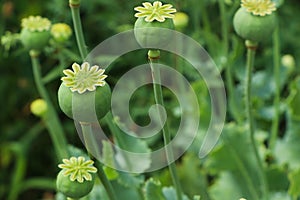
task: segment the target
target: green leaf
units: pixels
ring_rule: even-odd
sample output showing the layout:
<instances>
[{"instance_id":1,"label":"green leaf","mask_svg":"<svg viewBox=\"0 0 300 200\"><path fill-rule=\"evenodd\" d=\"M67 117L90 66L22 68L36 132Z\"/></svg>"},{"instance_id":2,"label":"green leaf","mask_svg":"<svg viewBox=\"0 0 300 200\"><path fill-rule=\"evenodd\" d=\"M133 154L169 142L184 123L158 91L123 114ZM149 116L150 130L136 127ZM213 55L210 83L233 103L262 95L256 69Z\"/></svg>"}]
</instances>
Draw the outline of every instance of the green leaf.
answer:
<instances>
[{"instance_id":1,"label":"green leaf","mask_svg":"<svg viewBox=\"0 0 300 200\"><path fill-rule=\"evenodd\" d=\"M287 191L287 190L289 186L289 181L287 176L287 172L285 168L281 166L273 165L267 169L266 174L268 180L269 186L269 190L272 191L276 192L281 191Z\"/></svg>"},{"instance_id":2,"label":"green leaf","mask_svg":"<svg viewBox=\"0 0 300 200\"><path fill-rule=\"evenodd\" d=\"M109 200L109 196L108 198L105 188L104 189L103 185L95 184L91 192L86 196L80 199L83 200L100 200L98 199L105 200Z\"/></svg>"},{"instance_id":3,"label":"green leaf","mask_svg":"<svg viewBox=\"0 0 300 200\"><path fill-rule=\"evenodd\" d=\"M119 183L125 187L132 188L139 188L144 181L144 176L142 175L126 173L127 172L119 172L118 183Z\"/></svg>"},{"instance_id":4,"label":"green leaf","mask_svg":"<svg viewBox=\"0 0 300 200\"><path fill-rule=\"evenodd\" d=\"M217 190L219 195L214 199L234 199L243 197L253 199L258 199L261 193L260 188L261 182L261 178L257 172L259 171L250 139L248 129L242 126L238 126L233 123L225 125L218 146L213 150L205 163L206 167L212 175L219 175L220 171L222 175L212 191ZM256 132L255 138L261 153L264 148L263 141L265 136L259 132ZM230 180L228 185L225 184L224 176ZM223 186L231 188L230 192L222 188ZM223 193L228 198L221 198ZM214 195L214 192L209 192L213 195Z\"/></svg>"},{"instance_id":5,"label":"green leaf","mask_svg":"<svg viewBox=\"0 0 300 200\"><path fill-rule=\"evenodd\" d=\"M236 178L229 172L222 172L221 174L215 183L210 187L209 192L210 196L212 200L236 199L245 198L246 196L244 195L240 185ZM249 197L249 199L253 199L251 198Z\"/></svg>"},{"instance_id":6,"label":"green leaf","mask_svg":"<svg viewBox=\"0 0 300 200\"><path fill-rule=\"evenodd\" d=\"M102 152L103 162L107 164L109 166L103 166L103 169L106 175L109 180L113 180L117 178L118 176L118 172L114 169L115 165L114 158L114 154L113 149L111 143L104 140L102 141L103 145L103 149Z\"/></svg>"},{"instance_id":7,"label":"green leaf","mask_svg":"<svg viewBox=\"0 0 300 200\"><path fill-rule=\"evenodd\" d=\"M110 180L114 180L118 178L119 174L115 169L107 166L103 166L103 169L105 174L109 181Z\"/></svg>"},{"instance_id":8,"label":"green leaf","mask_svg":"<svg viewBox=\"0 0 300 200\"><path fill-rule=\"evenodd\" d=\"M288 99L288 108L286 116L287 126L285 134L283 139L277 141L273 154L280 165L288 165L292 169L297 169L300 164L300 159L299 155L300 149L299 143L300 137L300 114L299 110L300 100L300 77L290 84L290 93Z\"/></svg>"},{"instance_id":9,"label":"green leaf","mask_svg":"<svg viewBox=\"0 0 300 200\"><path fill-rule=\"evenodd\" d=\"M201 163L199 158L195 154L191 153L188 153L183 156L181 164L177 167L179 177L182 187L183 191L190 197L192 197L195 195L200 195L202 198L204 200L208 199L207 192L207 185L206 176L205 172L201 168Z\"/></svg>"},{"instance_id":10,"label":"green leaf","mask_svg":"<svg viewBox=\"0 0 300 200\"><path fill-rule=\"evenodd\" d=\"M261 99L269 99L274 93L275 90L274 83L272 76L268 72L264 71L260 71L255 73L252 79L252 92L253 96L255 96Z\"/></svg>"},{"instance_id":11,"label":"green leaf","mask_svg":"<svg viewBox=\"0 0 300 200\"><path fill-rule=\"evenodd\" d=\"M293 133L289 133L291 134L290 136L286 136L283 140L278 140L275 147L274 151L274 155L278 163L282 165L288 165L289 168L294 169L300 166L300 159L299 155L300 149L299 143L300 137L295 135L293 135ZM293 130L293 132L296 133L296 130ZM298 122L299 124L300 122L300 121ZM298 131L300 130L299 128Z\"/></svg>"},{"instance_id":12,"label":"green leaf","mask_svg":"<svg viewBox=\"0 0 300 200\"><path fill-rule=\"evenodd\" d=\"M293 119L299 119L300 121L300 109L299 111L298 107L300 103L300 77L297 77L290 85L290 93L287 100L288 104L289 111Z\"/></svg>"},{"instance_id":13,"label":"green leaf","mask_svg":"<svg viewBox=\"0 0 300 200\"><path fill-rule=\"evenodd\" d=\"M117 199L132 199L137 200L141 199L141 195L139 191L139 189L131 188L126 187L119 183L119 182L115 180L111 182L115 192L116 192L116 195Z\"/></svg>"},{"instance_id":14,"label":"green leaf","mask_svg":"<svg viewBox=\"0 0 300 200\"><path fill-rule=\"evenodd\" d=\"M150 179L146 181L144 188L144 192L145 200L166 200L162 192L162 188L161 184L159 180L156 180L152 178L150 178Z\"/></svg>"},{"instance_id":15,"label":"green leaf","mask_svg":"<svg viewBox=\"0 0 300 200\"><path fill-rule=\"evenodd\" d=\"M149 168L151 163L151 159L150 154L146 155L142 157L132 156L122 155L122 152L117 152L116 158L118 162L119 165L125 168L129 168L124 166L129 166L131 171L137 172L138 171L140 172L145 170ZM150 153L151 151L146 142L136 137L131 136L127 133L120 132L118 136L118 140L121 140L123 144L122 144L125 150L132 153ZM133 135L135 134L133 133L129 133Z\"/></svg>"},{"instance_id":16,"label":"green leaf","mask_svg":"<svg viewBox=\"0 0 300 200\"><path fill-rule=\"evenodd\" d=\"M176 190L175 191L174 187L164 187L162 190L166 200L175 200L177 199ZM183 200L189 200L187 196L183 194L182 199Z\"/></svg>"},{"instance_id":17,"label":"green leaf","mask_svg":"<svg viewBox=\"0 0 300 200\"><path fill-rule=\"evenodd\" d=\"M296 170L289 173L288 177L290 181L290 186L288 190L288 192L293 198L294 199L298 198L300 195L300 168Z\"/></svg>"}]
</instances>

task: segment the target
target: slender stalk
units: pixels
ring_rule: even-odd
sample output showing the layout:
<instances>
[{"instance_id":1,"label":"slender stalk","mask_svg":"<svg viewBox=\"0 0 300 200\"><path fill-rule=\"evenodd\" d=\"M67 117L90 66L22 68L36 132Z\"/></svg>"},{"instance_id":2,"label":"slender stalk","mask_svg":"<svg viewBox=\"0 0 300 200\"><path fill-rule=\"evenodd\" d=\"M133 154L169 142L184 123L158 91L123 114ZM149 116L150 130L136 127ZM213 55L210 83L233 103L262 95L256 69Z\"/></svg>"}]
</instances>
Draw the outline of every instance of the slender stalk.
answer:
<instances>
[{"instance_id":1,"label":"slender stalk","mask_svg":"<svg viewBox=\"0 0 300 200\"><path fill-rule=\"evenodd\" d=\"M88 53L87 50L86 46L82 29L80 14L80 10L79 12L80 6L80 1L75 1L70 0L70 4L69 5L71 9L72 16L76 38L77 43L80 53L82 61L83 59L84 61Z\"/></svg>"},{"instance_id":2,"label":"slender stalk","mask_svg":"<svg viewBox=\"0 0 300 200\"><path fill-rule=\"evenodd\" d=\"M21 190L24 191L31 189L35 189L50 190L56 190L56 180L52 179L42 178L32 178L27 180L26 180L22 183L22 187Z\"/></svg>"},{"instance_id":3,"label":"slender stalk","mask_svg":"<svg viewBox=\"0 0 300 200\"><path fill-rule=\"evenodd\" d=\"M257 48L257 44L250 41L246 41L247 51L247 60L246 73L245 94L245 99L246 113L249 126L249 131L250 135L251 143L255 156L255 158L258 164L260 176L261 176L263 189L263 199L268 199L268 185L266 177L264 172L262 160L261 159L258 152L258 147L256 146L255 137L254 122L252 114L251 89L252 71L254 63L256 48Z\"/></svg>"},{"instance_id":4,"label":"slender stalk","mask_svg":"<svg viewBox=\"0 0 300 200\"><path fill-rule=\"evenodd\" d=\"M16 143L10 146L15 153L16 157L16 161L13 175L12 179L9 193L7 197L8 200L17 200L20 192L21 182L23 181L25 174L27 166L27 160L22 147L20 144Z\"/></svg>"},{"instance_id":5,"label":"slender stalk","mask_svg":"<svg viewBox=\"0 0 300 200\"><path fill-rule=\"evenodd\" d=\"M182 200L182 191L178 176L177 174L175 162L172 162L174 157L172 148L169 144L171 140L171 135L168 126L167 122L163 127L162 129L164 141L164 145L166 149L166 154L167 160L169 164L169 169L172 179L174 185L176 189L177 200ZM159 51L157 50L149 50L148 54L149 58L150 65L152 73L153 85L155 100L157 104L159 104L164 107L164 104L162 90L160 83L161 83L160 75L160 71L158 67L158 66L154 64L157 63L159 59ZM162 113L159 113L159 116L161 120L162 118ZM154 57L152 55L158 55Z\"/></svg>"},{"instance_id":6,"label":"slender stalk","mask_svg":"<svg viewBox=\"0 0 300 200\"><path fill-rule=\"evenodd\" d=\"M40 122L36 124L28 130L26 134L19 140L23 147L26 152L27 152L29 148L30 148L33 141L45 128L44 124L41 123L43 122Z\"/></svg>"},{"instance_id":7,"label":"slender stalk","mask_svg":"<svg viewBox=\"0 0 300 200\"><path fill-rule=\"evenodd\" d=\"M42 79L40 63L38 57L38 53L31 50L30 54L32 63L33 72L35 83L39 93L44 100L46 101L48 108L47 113L44 119L43 119L46 125L48 130L49 130L50 136L54 145L55 150L59 160L61 160L68 157L67 146L67 144L63 129L56 112L45 87L43 84Z\"/></svg>"},{"instance_id":8,"label":"slender stalk","mask_svg":"<svg viewBox=\"0 0 300 200\"><path fill-rule=\"evenodd\" d=\"M238 123L242 123L242 118L239 111L238 112L237 105L238 105L236 101L234 90L232 73L231 72L231 65L230 65L228 60L226 60L224 64L225 68L226 83L229 100L228 102L229 106L229 110L233 117ZM224 55L224 58L228 59L229 46L228 27L228 23L225 5L224 0L219 0L218 3L219 3L220 17L221 21L222 39Z\"/></svg>"},{"instance_id":9,"label":"slender stalk","mask_svg":"<svg viewBox=\"0 0 300 200\"><path fill-rule=\"evenodd\" d=\"M116 198L114 190L111 184L107 178L103 169L103 166L101 162L100 162L96 159L90 154L89 155L92 160L94 160L96 166L98 170L97 172L98 176L107 192L108 196L110 200L115 200L118 198ZM86 148L89 150L90 149L97 149L98 147L93 138L94 137L93 134L92 128L90 123L80 123L82 131L83 136L85 141Z\"/></svg>"},{"instance_id":10,"label":"slender stalk","mask_svg":"<svg viewBox=\"0 0 300 200\"><path fill-rule=\"evenodd\" d=\"M111 184L107 178L103 169L103 167L102 163L96 160L95 163L96 166L98 170L97 172L98 176L100 179L104 187L105 188L110 199L111 200L117 200L116 193L113 188Z\"/></svg>"},{"instance_id":11,"label":"slender stalk","mask_svg":"<svg viewBox=\"0 0 300 200\"><path fill-rule=\"evenodd\" d=\"M70 5L72 16L75 32L77 44L80 52L81 58L84 61L88 53L87 50L83 33L82 28L80 14L79 10L80 4L80 0L70 0ZM92 158L95 162L96 166L98 169L98 176L100 179L106 190L108 195L111 200L115 200L117 199L115 195L115 193L112 186L107 178L104 173L102 164L96 159L94 159L90 154L91 160ZM92 134L91 124L84 123L81 123L81 127L82 129L83 135L86 141L87 149L92 148L97 150L97 146L93 146L96 144L91 139L93 132ZM89 145L93 145L91 146L89 148Z\"/></svg>"},{"instance_id":12,"label":"slender stalk","mask_svg":"<svg viewBox=\"0 0 300 200\"><path fill-rule=\"evenodd\" d=\"M271 151L273 150L277 139L280 114L280 44L279 39L280 41L279 34L279 28L277 27L274 32L273 37L273 48L274 76L276 89L275 91L274 104L274 108L275 114L273 119L271 137L270 135L269 146Z\"/></svg>"},{"instance_id":13,"label":"slender stalk","mask_svg":"<svg viewBox=\"0 0 300 200\"><path fill-rule=\"evenodd\" d=\"M27 163L26 155L30 146L31 143L36 137L44 128L40 122L33 127L20 139L18 143L13 143L9 145L11 149L15 154L16 158L15 168L13 174L11 185L8 196L8 200L14 200L18 199L18 197L24 186L24 176L26 171Z\"/></svg>"}]
</instances>

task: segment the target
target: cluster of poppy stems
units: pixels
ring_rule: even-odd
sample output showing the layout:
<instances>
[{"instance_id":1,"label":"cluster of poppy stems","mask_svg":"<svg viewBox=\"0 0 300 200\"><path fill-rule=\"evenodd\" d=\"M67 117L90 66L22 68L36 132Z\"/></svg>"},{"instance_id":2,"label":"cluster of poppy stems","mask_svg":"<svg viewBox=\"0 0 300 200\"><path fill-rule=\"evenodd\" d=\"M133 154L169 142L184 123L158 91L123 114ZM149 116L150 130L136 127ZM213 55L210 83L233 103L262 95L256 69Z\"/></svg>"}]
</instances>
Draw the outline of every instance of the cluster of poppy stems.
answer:
<instances>
[{"instance_id":1,"label":"cluster of poppy stems","mask_svg":"<svg viewBox=\"0 0 300 200\"><path fill-rule=\"evenodd\" d=\"M237 12L238 18L247 19L257 28L254 32L263 32L253 34L252 27L239 19L234 19L234 26L238 35L239 35L245 39L256 40L256 36L259 43L262 39L259 37L268 33L274 29L272 21L274 19L270 17L276 9L276 5L271 0L241 0L241 9ZM43 47L39 44L46 44L45 40L49 40L48 34L40 35L42 33L49 32L59 42L63 42L69 39L72 33L71 29L68 25L61 23L54 25L47 19L39 16L30 16L30 17L23 19L21 25L22 27L21 40L26 48L39 50ZM62 72L66 75L61 78L63 84L71 90L71 92L77 92L81 94L94 91L99 87L106 85L105 79L108 76L104 74L105 70L96 65L90 66L89 62L84 62L81 66L75 62L72 66L72 69L67 69ZM97 172L97 168L93 167L93 160L87 160L81 156L79 157L72 157L69 159L64 159L62 164L57 165L62 169L62 175L72 182L84 183L92 180L93 178L92 174ZM138 12L134 15L139 19L142 19L143 23L156 23L158 22L162 24L167 23L168 19L173 19L177 10L170 4L162 4L159 0L152 3L146 2L142 3L142 6L135 7L134 10ZM32 106L33 110L40 110L36 107L43 107L43 110L46 110L46 106L40 99ZM39 39L35 46L32 46L32 41ZM28 32L36 34L34 40L31 35L26 32Z\"/></svg>"}]
</instances>

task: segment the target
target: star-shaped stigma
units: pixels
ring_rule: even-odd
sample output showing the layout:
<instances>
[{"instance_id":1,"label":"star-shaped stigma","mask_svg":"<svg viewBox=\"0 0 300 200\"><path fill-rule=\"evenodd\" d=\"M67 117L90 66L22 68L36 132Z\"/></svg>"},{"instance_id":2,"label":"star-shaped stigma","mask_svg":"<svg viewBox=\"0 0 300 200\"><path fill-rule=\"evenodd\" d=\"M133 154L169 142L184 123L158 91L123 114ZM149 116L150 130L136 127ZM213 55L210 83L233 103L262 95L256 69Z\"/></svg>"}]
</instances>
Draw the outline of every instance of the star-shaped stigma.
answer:
<instances>
[{"instance_id":1,"label":"star-shaped stigma","mask_svg":"<svg viewBox=\"0 0 300 200\"><path fill-rule=\"evenodd\" d=\"M39 31L37 32L47 31L49 30L51 26L51 22L46 18L42 18L41 16L30 16L27 18L23 18L21 21L21 27L27 29L31 31Z\"/></svg>"},{"instance_id":2,"label":"star-shaped stigma","mask_svg":"<svg viewBox=\"0 0 300 200\"><path fill-rule=\"evenodd\" d=\"M245 8L248 12L251 12L252 14L262 16L269 15L274 11L276 10L276 6L275 3L270 0L242 0L241 2L241 6Z\"/></svg>"},{"instance_id":3,"label":"star-shaped stigma","mask_svg":"<svg viewBox=\"0 0 300 200\"><path fill-rule=\"evenodd\" d=\"M88 62L84 62L81 66L75 62L72 66L73 71L69 69L64 70L63 72L66 76L61 78L61 79L66 86L70 88L72 92L73 92L77 91L80 95L81 94L87 91L95 91L97 86L103 86L107 83L103 80L108 76L104 74L105 70L100 68L96 65L90 67L90 64Z\"/></svg>"},{"instance_id":4,"label":"star-shaped stigma","mask_svg":"<svg viewBox=\"0 0 300 200\"><path fill-rule=\"evenodd\" d=\"M173 18L176 10L174 7L173 9L171 4L164 4L164 5L159 1L155 1L153 4L153 6L151 3L147 2L142 3L143 7L141 6L135 7L134 10L139 12L135 14L135 17L145 17L145 21L147 22L151 22L155 20L159 21L160 22L164 22L166 18Z\"/></svg>"},{"instance_id":5,"label":"star-shaped stigma","mask_svg":"<svg viewBox=\"0 0 300 200\"><path fill-rule=\"evenodd\" d=\"M70 180L73 181L77 181L80 183L84 182L84 180L89 181L93 180L92 179L92 177L91 173L96 173L98 169L93 166L94 161L90 160L85 161L85 158L81 156L77 158L76 157L72 157L69 159L63 159L63 164L60 164L57 166L63 170L63 175L66 176L70 176Z\"/></svg>"}]
</instances>

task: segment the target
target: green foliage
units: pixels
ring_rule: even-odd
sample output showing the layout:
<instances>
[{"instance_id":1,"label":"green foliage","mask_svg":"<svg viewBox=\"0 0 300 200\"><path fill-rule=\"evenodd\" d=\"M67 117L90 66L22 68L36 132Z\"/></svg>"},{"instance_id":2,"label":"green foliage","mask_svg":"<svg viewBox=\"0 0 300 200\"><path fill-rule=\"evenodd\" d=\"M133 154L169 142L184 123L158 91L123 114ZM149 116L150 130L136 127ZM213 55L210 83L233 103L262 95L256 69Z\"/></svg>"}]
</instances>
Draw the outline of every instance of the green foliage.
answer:
<instances>
[{"instance_id":1,"label":"green foliage","mask_svg":"<svg viewBox=\"0 0 300 200\"><path fill-rule=\"evenodd\" d=\"M210 170L210 173L215 174L222 173L218 179L217 177L217 182L213 185L213 189L210 190L210 194L213 195L220 194L213 199L220 199L223 195L230 199L234 199L243 197L251 199L259 198L260 194L260 190L257 186L261 185L259 177L257 173L258 169L255 159L253 150L250 142L250 138L247 133L247 129L245 127L241 127L234 124L228 124L224 129L221 139L220 143L211 154L206 163L206 167ZM231 181L229 181L224 185L227 179ZM215 190L218 191L216 194Z\"/></svg>"},{"instance_id":2,"label":"green foliage","mask_svg":"<svg viewBox=\"0 0 300 200\"><path fill-rule=\"evenodd\" d=\"M208 199L207 189L208 187L207 178L205 173L205 169L201 168L201 162L196 155L192 153L189 153L184 156L182 161L181 163L178 167L178 172L183 189L187 195L191 198L195 195L199 195L201 196L201 200L205 200Z\"/></svg>"},{"instance_id":3,"label":"green foliage","mask_svg":"<svg viewBox=\"0 0 300 200\"><path fill-rule=\"evenodd\" d=\"M290 172L288 176L289 180L291 184L289 188L288 193L295 199L297 199L300 195L300 169L297 169L297 170Z\"/></svg>"},{"instance_id":4,"label":"green foliage","mask_svg":"<svg viewBox=\"0 0 300 200\"><path fill-rule=\"evenodd\" d=\"M162 187L160 181L152 178L151 178L145 182L144 190L145 200L165 200L165 198L162 191Z\"/></svg>"},{"instance_id":5,"label":"green foliage","mask_svg":"<svg viewBox=\"0 0 300 200\"><path fill-rule=\"evenodd\" d=\"M114 156L112 147L110 143L106 141L101 142L103 143L103 162L107 164L106 166L103 166L103 171L104 169L105 174L109 180L113 180L117 178L118 178L119 174L114 168L115 166L114 159L113 155ZM107 166L108 165L110 166Z\"/></svg>"},{"instance_id":6,"label":"green foliage","mask_svg":"<svg viewBox=\"0 0 300 200\"><path fill-rule=\"evenodd\" d=\"M277 142L274 154L276 158L281 165L288 165L289 168L294 169L298 168L300 163L299 154L300 149L298 142L300 138L300 133L299 135L300 127L300 120L298 111L298 107L300 100L300 79L297 78L294 82L291 83L290 88L290 93L288 99L288 110L286 116L287 125L286 132L283 139L277 141Z\"/></svg>"}]
</instances>

